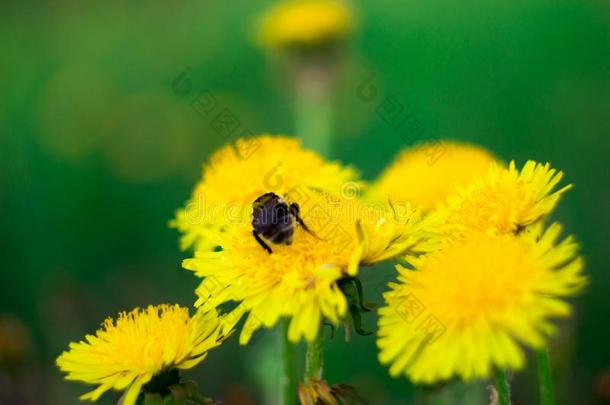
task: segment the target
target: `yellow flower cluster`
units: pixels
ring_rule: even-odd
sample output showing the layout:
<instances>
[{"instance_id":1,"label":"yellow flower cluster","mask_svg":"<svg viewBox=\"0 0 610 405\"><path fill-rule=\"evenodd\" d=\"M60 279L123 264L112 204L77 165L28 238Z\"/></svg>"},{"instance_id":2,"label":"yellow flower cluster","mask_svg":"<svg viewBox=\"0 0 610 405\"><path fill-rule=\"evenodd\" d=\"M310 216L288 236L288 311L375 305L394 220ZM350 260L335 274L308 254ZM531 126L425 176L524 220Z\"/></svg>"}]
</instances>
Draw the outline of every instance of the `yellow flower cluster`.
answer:
<instances>
[{"instance_id":1,"label":"yellow flower cluster","mask_svg":"<svg viewBox=\"0 0 610 405\"><path fill-rule=\"evenodd\" d=\"M339 288L338 281L344 278L356 276L360 265L367 265L401 255L430 251L435 241L435 230L431 221L424 221L419 212L406 204L398 208L385 205L369 206L347 191L360 185L353 176L354 171L323 160L312 152L301 149L295 141L280 137L253 138L251 142L263 141L265 153L252 155L246 162L214 158L213 170L204 173L204 184L227 184L224 188L211 189L218 201L223 200L220 190L224 190L224 201L241 201L241 218L208 233L220 250L198 249L195 258L184 261L184 267L194 271L203 280L197 291L199 298L196 304L211 309L227 302L236 302L240 304L232 314L238 317L245 313L249 314L241 333L240 342L246 344L254 331L262 326L270 328L282 317L291 319L288 334L290 340L297 341L303 337L311 342L316 336L323 318L337 324L344 316L347 308L346 298ZM300 216L308 231L302 226L296 226L291 244L272 244L273 253L269 254L252 235L251 213L253 201L259 196L269 192L275 192L290 203L296 203L300 208ZM252 176L253 168L267 169L282 167L281 180L272 186ZM295 159L290 164L280 165L289 156L285 153L288 144ZM228 172L232 172L230 186L225 180ZM236 190L241 190L247 197L236 197Z\"/></svg>"},{"instance_id":2,"label":"yellow flower cluster","mask_svg":"<svg viewBox=\"0 0 610 405\"><path fill-rule=\"evenodd\" d=\"M316 337L324 320L337 324L348 315L349 297L342 291L341 282L356 277L360 266L396 257L422 254L436 249L441 231L439 224L425 218L408 204L366 204L358 197L363 186L353 169L334 162L328 162L315 152L303 149L297 140L281 136L262 135L227 146L215 153L204 167L203 177L185 208L179 210L172 224L183 233L182 247L194 247L195 257L184 262L185 268L192 270L203 279L197 290L198 313L190 318L187 309L173 306L152 307L121 314L117 320L107 320L96 334L87 336L85 341L71 344L69 349L58 358L57 363L69 380L77 380L99 386L81 398L95 400L108 389L126 390L121 403L129 405L146 395L155 395L156 381L176 370L187 369L199 363L210 349L220 344L243 317L247 318L241 328L240 343L246 344L254 331L261 327L270 328L283 318L289 321L288 338L294 342L304 338L310 341ZM290 238L266 246L253 232L252 214L254 201L270 192L287 206L298 207L290 216ZM230 312L219 318L216 311L226 303L235 304ZM270 215L279 215L274 206ZM176 377L171 381L175 385L181 381Z\"/></svg>"},{"instance_id":3,"label":"yellow flower cluster","mask_svg":"<svg viewBox=\"0 0 610 405\"><path fill-rule=\"evenodd\" d=\"M390 365L390 375L405 375L415 382L432 383L458 377L466 380L488 376L496 368L520 369L524 362L523 345L539 349L554 330L550 319L569 315L570 307L564 299L578 291L585 283L582 260L577 253L578 247L571 237L559 242L560 225L554 224L544 231L544 219L552 212L560 198L570 185L556 189L563 175L548 165L529 161L519 171L513 161L505 168L492 159L490 154L480 149L449 144L447 148L452 153L445 162L442 156L436 169L422 166L425 146L402 153L404 160L390 167L372 187L379 197L379 190L384 190L385 195L405 197L409 192L412 201L416 201L430 209L430 217L441 223L443 237L439 249L411 260L409 269L398 265L399 281L390 284L390 291L384 294L386 305L379 310L378 344L381 363ZM432 184L402 192L398 188L400 178L408 179L404 185L412 185L412 176L431 173Z\"/></svg>"},{"instance_id":4,"label":"yellow flower cluster","mask_svg":"<svg viewBox=\"0 0 610 405\"><path fill-rule=\"evenodd\" d=\"M182 232L182 248L194 248L194 257L185 260L183 266L202 279L197 291L196 314L191 316L185 307L162 305L120 314L117 320L108 319L97 332L74 344L56 360L67 379L81 381L98 386L80 398L96 400L109 389L124 391L121 404L132 405L144 397L162 401L160 389L167 393L169 385L176 391L184 387L176 371L192 368L205 358L209 350L221 344L241 322L240 344L247 344L256 330L275 326L282 318L288 322L287 338L292 342L316 340L324 321L334 324L350 319L355 325L353 290L344 290L346 283L356 283L360 267L398 258L398 278L384 295L385 305L379 309L378 336L379 358L393 376L404 375L417 383L432 383L457 377L467 380L486 377L496 368L518 369L524 365L524 347L541 348L554 330L553 318L569 315L570 307L565 298L576 293L586 283L578 247L571 237L559 240L561 227L556 223L545 229L544 221L570 186L558 187L563 174L544 164L528 161L520 171L512 161L506 167L481 147L448 142L443 144L443 155L431 162L426 145L405 152L372 184L364 198L359 195L364 186L355 170L303 148L297 140L282 136L260 135L225 147L212 155L188 204L178 211L172 225ZM232 308L221 317L217 311ZM268 235L263 229L275 227Z\"/></svg>"},{"instance_id":5,"label":"yellow flower cluster","mask_svg":"<svg viewBox=\"0 0 610 405\"><path fill-rule=\"evenodd\" d=\"M447 141L424 144L402 151L373 184L366 187L352 167L329 161L291 137L264 135L239 140L216 151L203 167L202 177L184 207L178 210L170 225L181 232L180 248L194 250L182 265L202 280L196 290L195 315L177 305L159 305L120 313L117 319L108 318L96 332L73 344L56 359L67 380L81 381L96 387L80 399L94 401L109 390L124 391L119 404L207 402L178 373L196 366L240 325L239 343L246 345L259 328L273 328L281 319L287 323L287 338L294 343L304 339L321 354L320 331L324 322L350 324L360 333L360 312L369 308L363 303L359 268L392 259L399 260L397 281L390 283L379 313L377 337L380 363L388 366L391 376L405 376L416 383L430 384L457 378L468 380L487 377L496 369L520 369L525 363L525 348L541 349L555 330L553 319L570 315L571 307L566 300L586 285L582 260L572 237L560 238L561 226L556 223L547 226L545 221L571 185L559 187L563 174L547 164L528 161L520 170L513 160L507 165L480 146ZM258 40L267 48L327 55L352 32L356 21L349 6L340 0L281 0L259 19ZM344 385L330 387L321 379L321 369L309 374L297 393L303 403L339 403L355 393ZM9 354L0 359L13 361L16 343L1 348ZM315 79L327 67L312 65ZM306 360L322 364L313 352Z\"/></svg>"}]
</instances>

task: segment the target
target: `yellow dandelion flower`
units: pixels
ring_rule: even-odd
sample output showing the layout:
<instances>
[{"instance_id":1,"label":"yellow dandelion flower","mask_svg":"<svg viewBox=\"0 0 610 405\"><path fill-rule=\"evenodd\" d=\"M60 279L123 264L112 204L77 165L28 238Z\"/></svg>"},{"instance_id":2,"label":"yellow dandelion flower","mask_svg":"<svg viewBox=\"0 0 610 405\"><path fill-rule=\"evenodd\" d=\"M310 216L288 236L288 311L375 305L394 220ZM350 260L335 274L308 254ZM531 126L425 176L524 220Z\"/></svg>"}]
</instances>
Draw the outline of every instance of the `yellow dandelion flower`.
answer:
<instances>
[{"instance_id":1,"label":"yellow dandelion flower","mask_svg":"<svg viewBox=\"0 0 610 405\"><path fill-rule=\"evenodd\" d=\"M462 232L466 230L474 230L504 233L513 233L542 220L554 209L563 193L571 188L571 184L555 190L563 176L562 172L551 168L548 163L543 165L529 160L519 172L512 161L507 169L493 165L485 175L476 179L464 187L458 187L457 193L448 198L446 206L439 210L439 214L445 218L449 232Z\"/></svg>"},{"instance_id":2,"label":"yellow dandelion flower","mask_svg":"<svg viewBox=\"0 0 610 405\"><path fill-rule=\"evenodd\" d=\"M217 235L222 251L198 251L195 258L186 260L183 265L204 279L197 291L199 299L196 305L215 306L232 301L240 303L236 311L238 317L249 312L240 337L240 344L246 344L254 331L261 327L271 328L281 317L290 318L288 336L291 341L298 341L303 337L310 342L316 337L322 318L336 324L346 314L347 302L338 282L357 275L359 265L368 264L407 253L430 250L434 233L415 209L405 209L398 220L392 211L366 206L355 199L348 199L306 189L293 190L285 196L286 201L299 203L301 217L310 232L299 226L295 226L293 240L289 245L269 243L272 254L268 253L253 236L249 213L242 223L233 225Z\"/></svg>"},{"instance_id":3,"label":"yellow dandelion flower","mask_svg":"<svg viewBox=\"0 0 610 405\"><path fill-rule=\"evenodd\" d=\"M273 192L283 195L288 191L300 187L308 187L338 194L346 184L359 185L353 181L358 177L356 171L349 167L345 167L336 162L328 162L315 152L302 148L299 140L287 137L263 135L255 138L238 140L235 145L228 145L215 152L203 169L203 179L197 185L190 200L185 207L177 212L176 219L170 223L182 232L181 247L185 249L194 245L196 250L209 250L215 246L213 238L216 231L226 225L241 220L245 210L251 209L252 202L259 196L267 192Z\"/></svg>"},{"instance_id":4,"label":"yellow dandelion flower","mask_svg":"<svg viewBox=\"0 0 610 405\"><path fill-rule=\"evenodd\" d=\"M221 323L215 311L199 311L191 318L188 309L176 305L148 306L145 310L135 309L128 313L124 312L114 321L109 317L95 335L87 335L85 341L69 344L69 350L62 353L57 360L57 364L61 371L67 373L66 379L97 385L96 389L83 395L79 399L96 401L103 393L111 389L125 391L121 404L126 405L134 405L143 386L162 373L175 369L182 370L192 368L205 358L209 350L219 345L225 337Z\"/></svg>"},{"instance_id":5,"label":"yellow dandelion flower","mask_svg":"<svg viewBox=\"0 0 610 405\"><path fill-rule=\"evenodd\" d=\"M456 239L442 250L413 260L415 271L398 266L399 282L390 284L391 290L383 295L387 305L379 309L378 346L380 350L379 358L382 364L390 364L390 375L395 376L403 374L417 383L432 383L457 376L467 380L489 376L494 367L520 369L524 362L523 345L540 348L554 329L550 318L568 316L571 307L563 299L577 292L585 281L582 271L582 260L577 255L577 244L569 237L558 243L560 225L554 224L543 234L525 233L519 236L473 232L462 238Z\"/></svg>"},{"instance_id":6,"label":"yellow dandelion flower","mask_svg":"<svg viewBox=\"0 0 610 405\"><path fill-rule=\"evenodd\" d=\"M439 142L423 144L416 147L402 151L391 165L383 172L379 178L371 187L368 194L371 199L379 201L407 201L428 211L445 202L446 198L455 192L456 185L465 184L479 175L487 173L491 164L498 161L491 153L482 148L477 146L446 141Z\"/></svg>"},{"instance_id":7,"label":"yellow dandelion flower","mask_svg":"<svg viewBox=\"0 0 610 405\"><path fill-rule=\"evenodd\" d=\"M336 0L288 0L276 4L262 16L258 29L259 40L263 46L274 48L305 47L315 47L333 43L346 37L352 29L354 24L352 12L344 2Z\"/></svg>"}]
</instances>

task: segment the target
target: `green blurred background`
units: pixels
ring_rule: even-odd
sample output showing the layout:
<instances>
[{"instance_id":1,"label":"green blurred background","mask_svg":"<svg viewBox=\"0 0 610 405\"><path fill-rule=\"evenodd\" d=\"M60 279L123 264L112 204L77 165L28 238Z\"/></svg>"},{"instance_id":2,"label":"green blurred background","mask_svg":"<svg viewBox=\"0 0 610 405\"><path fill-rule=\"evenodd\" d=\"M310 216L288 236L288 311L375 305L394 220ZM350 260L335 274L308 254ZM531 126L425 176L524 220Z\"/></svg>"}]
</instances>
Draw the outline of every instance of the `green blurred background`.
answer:
<instances>
[{"instance_id":1,"label":"green blurred background","mask_svg":"<svg viewBox=\"0 0 610 405\"><path fill-rule=\"evenodd\" d=\"M197 280L179 264L189 254L178 251L178 234L166 224L188 196L208 155L225 142L191 106L191 101L200 91L210 91L250 132L291 133L291 100L277 67L251 42L252 18L266 8L270 1L188 1L172 3L155 0L147 2L4 2L0 7L0 232L0 316L26 328L29 338L18 338L28 350L21 364L0 370L0 404L72 404L88 387L62 381L53 359L72 342L93 331L106 316L147 303L176 302L190 306ZM334 157L359 167L366 178L373 179L406 143L374 110L387 94L395 96L432 136L477 142L504 159L548 161L566 172L566 179L576 187L566 195L555 215L581 242L591 281L585 293L575 299L575 315L563 324L551 347L559 404L610 403L610 314L607 235L610 228L608 165L610 122L610 4L607 0L423 1L354 1L361 29L349 44L335 98L337 113ZM211 354L201 367L190 373L209 395L231 404L273 404L277 334L266 332L244 349L233 340ZM327 380L355 384L373 404L407 404L422 393L404 380L392 380L376 360L374 337L355 337L347 345L339 335L327 348ZM529 404L537 402L531 358L527 369L515 377L515 404ZM394 275L389 265L362 274L372 287L365 294L377 303L384 283ZM371 102L358 98L358 86L373 73L379 97ZM116 403L117 395L107 394L100 404ZM370 314L365 323L372 328L376 320Z\"/></svg>"}]
</instances>

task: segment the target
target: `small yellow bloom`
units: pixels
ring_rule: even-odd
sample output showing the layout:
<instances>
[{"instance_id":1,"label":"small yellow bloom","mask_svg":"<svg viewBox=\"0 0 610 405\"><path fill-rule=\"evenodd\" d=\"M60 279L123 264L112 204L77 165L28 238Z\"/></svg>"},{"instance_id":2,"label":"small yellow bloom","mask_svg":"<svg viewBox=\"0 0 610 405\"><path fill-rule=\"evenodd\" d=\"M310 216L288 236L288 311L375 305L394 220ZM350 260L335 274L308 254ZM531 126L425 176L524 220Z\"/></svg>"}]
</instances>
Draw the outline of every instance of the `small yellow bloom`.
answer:
<instances>
[{"instance_id":1,"label":"small yellow bloom","mask_svg":"<svg viewBox=\"0 0 610 405\"><path fill-rule=\"evenodd\" d=\"M229 224L241 221L245 211L250 210L253 200L267 192L274 192L282 196L294 188L307 187L321 190L338 195L346 184L354 184L357 188L359 183L353 183L357 177L356 171L349 167L345 167L336 162L328 162L315 152L303 148L297 139L281 136L264 135L248 139L239 139L235 145L228 145L215 152L203 169L203 178L197 185L190 200L185 207L177 212L175 221L170 222L172 226L178 228L182 234L181 245L183 249L194 246L196 250L209 250L215 247L214 235L216 231Z\"/></svg>"},{"instance_id":2,"label":"small yellow bloom","mask_svg":"<svg viewBox=\"0 0 610 405\"><path fill-rule=\"evenodd\" d=\"M195 305L217 306L230 301L241 303L233 315L240 316L249 312L240 337L240 344L246 344L254 331L263 326L269 328L276 324L281 317L290 318L288 336L291 341L298 341L303 337L311 342L316 336L323 317L336 324L346 314L347 300L338 285L340 279L357 275L359 265L372 263L412 252L427 251L431 249L434 232L415 210L406 208L401 212L394 212L384 207L368 207L357 200L334 196L304 188L293 190L285 196L287 201L300 204L302 220L312 232L307 232L300 226L296 227L291 245L271 244L272 254L267 253L254 239L248 213L242 223L233 225L216 235L222 251L197 251L196 257L185 261L183 266L204 279L197 291L200 301Z\"/></svg>"},{"instance_id":3,"label":"small yellow bloom","mask_svg":"<svg viewBox=\"0 0 610 405\"><path fill-rule=\"evenodd\" d=\"M82 400L96 401L103 393L111 389L125 392L121 404L126 405L134 405L142 388L155 376L172 369L190 369L203 360L210 349L220 345L226 336L222 322L218 317L216 311L199 311L191 318L188 309L173 305L160 305L121 313L116 321L108 318L94 335L87 335L86 340L70 344L69 349L58 357L57 364L61 371L67 373L66 379L98 385L96 389L81 396Z\"/></svg>"},{"instance_id":4,"label":"small yellow bloom","mask_svg":"<svg viewBox=\"0 0 610 405\"><path fill-rule=\"evenodd\" d=\"M570 184L555 191L555 188L563 177L563 173L551 168L548 163L543 165L529 160L519 172L512 161L507 169L493 165L485 175L476 179L464 187L459 187L456 194L448 198L447 204L439 210L439 214L446 220L449 231L459 233L469 230L476 230L488 232L514 233L542 220L554 209L563 193L571 188Z\"/></svg>"},{"instance_id":5,"label":"small yellow bloom","mask_svg":"<svg viewBox=\"0 0 610 405\"><path fill-rule=\"evenodd\" d=\"M460 184L465 184L478 176L486 173L493 162L498 162L492 154L484 149L473 145L463 144L447 141L442 141L435 143L428 143L402 151L391 165L386 169L372 186L369 192L369 198L379 201L387 201L410 202L416 206L420 206L426 211L430 211L438 205L444 203L447 197L455 192L456 186Z\"/></svg>"},{"instance_id":6,"label":"small yellow bloom","mask_svg":"<svg viewBox=\"0 0 610 405\"><path fill-rule=\"evenodd\" d=\"M544 234L528 232L518 236L507 234L503 235L475 232L456 239L439 251L413 260L415 271L398 266L399 282L390 284L391 290L384 294L386 306L380 309L378 340L379 358L383 364L390 364L390 375L395 376L403 374L418 383L432 383L457 377L467 380L487 377L494 367L516 369L523 367L524 355L520 344L540 349L554 329L550 321L554 317L566 317L571 311L564 298L577 292L586 281L582 273L582 260L577 255L577 246L570 237L557 244L560 226L555 223Z\"/></svg>"},{"instance_id":7,"label":"small yellow bloom","mask_svg":"<svg viewBox=\"0 0 610 405\"><path fill-rule=\"evenodd\" d=\"M335 0L287 0L275 5L262 16L259 26L259 40L264 46L272 48L307 47L315 47L333 43L343 39L349 34L353 27L353 16L349 7L341 1Z\"/></svg>"}]
</instances>

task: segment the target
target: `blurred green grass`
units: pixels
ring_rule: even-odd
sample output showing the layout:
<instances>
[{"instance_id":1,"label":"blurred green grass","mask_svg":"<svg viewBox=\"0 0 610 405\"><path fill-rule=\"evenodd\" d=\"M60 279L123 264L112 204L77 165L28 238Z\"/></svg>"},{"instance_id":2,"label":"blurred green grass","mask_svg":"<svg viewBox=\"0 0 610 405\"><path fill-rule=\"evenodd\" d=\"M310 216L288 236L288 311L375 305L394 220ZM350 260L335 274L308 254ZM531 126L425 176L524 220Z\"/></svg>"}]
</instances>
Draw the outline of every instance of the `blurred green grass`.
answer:
<instances>
[{"instance_id":1,"label":"blurred green grass","mask_svg":"<svg viewBox=\"0 0 610 405\"><path fill-rule=\"evenodd\" d=\"M176 232L166 226L175 209L185 201L200 173L200 165L223 141L189 103L199 91L208 90L252 132L291 133L290 98L283 90L282 75L249 40L252 18L270 2L166 2L47 3L7 2L0 6L0 43L4 56L0 69L0 218L2 265L0 276L0 312L18 315L32 330L35 346L17 379L34 403L55 404L73 403L86 387L62 381L52 362L68 343L92 331L107 316L136 305L164 302L192 303L196 279L181 268ZM575 299L576 315L563 326L553 349L559 404L602 403L597 390L602 374L610 371L610 309L606 238L610 222L607 156L610 149L610 6L606 1L495 1L353 2L361 19L361 30L351 43L335 99L337 107L335 158L357 165L371 180L405 144L374 111L386 95L393 95L422 123L430 135L479 143L504 159L548 161L566 172L566 181L576 184L561 204L556 216L581 242L591 282L585 294ZM413 397L414 389L404 380L391 380L377 361L373 337L357 337L345 345L339 335L327 350L327 378L332 382L352 382L377 404L401 404ZM254 364L273 343L274 333L265 333L253 346L239 349L235 341L211 354L202 367L193 373L209 395L225 398L228 403L267 403ZM517 377L516 396L520 403L533 403L537 395L528 370ZM389 265L372 269L369 295L376 300L393 271ZM367 104L357 97L357 86L373 72L380 97ZM187 68L192 89L187 96L175 92L171 84ZM369 316L366 325L374 327L374 316ZM113 403L111 395L99 403Z\"/></svg>"}]
</instances>

